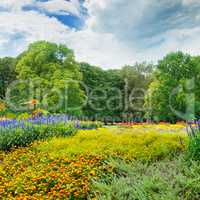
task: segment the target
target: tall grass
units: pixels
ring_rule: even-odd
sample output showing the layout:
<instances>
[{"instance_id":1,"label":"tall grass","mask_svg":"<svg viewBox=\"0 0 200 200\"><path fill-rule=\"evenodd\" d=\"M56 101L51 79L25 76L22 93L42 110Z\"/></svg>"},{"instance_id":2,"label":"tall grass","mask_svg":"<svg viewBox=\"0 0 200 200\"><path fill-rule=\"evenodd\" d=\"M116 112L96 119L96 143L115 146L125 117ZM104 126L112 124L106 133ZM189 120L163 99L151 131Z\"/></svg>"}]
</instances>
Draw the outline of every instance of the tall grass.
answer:
<instances>
[{"instance_id":1,"label":"tall grass","mask_svg":"<svg viewBox=\"0 0 200 200\"><path fill-rule=\"evenodd\" d=\"M200 179L200 167L199 163L194 161L190 162L190 166L184 159L185 156L181 155L171 159L165 159L161 161L151 163L147 162L136 162L128 163L122 160L117 159L114 160L112 159L107 162L104 170L101 175L101 179L93 183L93 192L94 190L98 200L142 200L200 200L200 187L199 183Z\"/></svg>"}]
</instances>

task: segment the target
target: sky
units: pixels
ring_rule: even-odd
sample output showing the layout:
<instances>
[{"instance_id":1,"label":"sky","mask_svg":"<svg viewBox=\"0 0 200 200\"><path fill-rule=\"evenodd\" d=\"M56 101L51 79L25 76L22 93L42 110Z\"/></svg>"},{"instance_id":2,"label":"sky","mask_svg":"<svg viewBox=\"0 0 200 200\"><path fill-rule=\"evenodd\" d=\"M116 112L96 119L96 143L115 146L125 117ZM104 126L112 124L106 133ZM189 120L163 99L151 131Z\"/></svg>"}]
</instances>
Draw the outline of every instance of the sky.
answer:
<instances>
[{"instance_id":1,"label":"sky","mask_svg":"<svg viewBox=\"0 0 200 200\"><path fill-rule=\"evenodd\" d=\"M103 67L104 69L117 68L127 64L132 64L145 61L152 62L156 62L161 59L169 52L181 50L192 55L200 55L200 50L199 46L200 42L200 0L0 0L0 57L9 56L15 56L25 50L30 43L40 40L46 40L52 42L65 44L74 51L77 60L80 61Z\"/></svg>"}]
</instances>

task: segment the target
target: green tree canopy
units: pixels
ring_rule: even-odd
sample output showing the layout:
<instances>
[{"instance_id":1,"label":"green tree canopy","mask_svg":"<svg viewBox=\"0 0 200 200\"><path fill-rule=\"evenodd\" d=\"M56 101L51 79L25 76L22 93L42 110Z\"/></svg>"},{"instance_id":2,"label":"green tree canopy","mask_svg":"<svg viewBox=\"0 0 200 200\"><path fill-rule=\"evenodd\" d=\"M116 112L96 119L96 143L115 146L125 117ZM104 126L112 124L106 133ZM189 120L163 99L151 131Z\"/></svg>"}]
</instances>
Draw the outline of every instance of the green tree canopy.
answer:
<instances>
[{"instance_id":1,"label":"green tree canopy","mask_svg":"<svg viewBox=\"0 0 200 200\"><path fill-rule=\"evenodd\" d=\"M123 87L123 83L120 76L120 70L104 70L98 67L92 66L86 63L82 63L80 64L81 68L81 72L83 73L83 80L84 84L87 89L88 97L88 102L86 106L84 108L84 112L86 116L94 118L105 118L110 119L115 117L119 117L122 108L121 104L122 98L120 98L121 88Z\"/></svg>"},{"instance_id":2,"label":"green tree canopy","mask_svg":"<svg viewBox=\"0 0 200 200\"><path fill-rule=\"evenodd\" d=\"M122 118L126 118L130 115L132 120L134 116L138 116L138 111L140 117L144 115L143 105L145 93L151 80L151 76L153 68L153 64L141 63L142 64L137 63L133 66L126 66L119 70L104 70L98 67L91 66L86 63L81 63L81 70L83 74L83 80L89 91L88 98L88 103L84 110L87 116L93 116L95 115L102 118L107 118L113 120L122 120Z\"/></svg>"},{"instance_id":3,"label":"green tree canopy","mask_svg":"<svg viewBox=\"0 0 200 200\"><path fill-rule=\"evenodd\" d=\"M174 122L180 119L184 119L192 117L192 111L191 109L194 103L198 104L198 101L193 102L193 96L197 91L196 82L196 78L199 74L199 70L197 70L197 66L191 56L187 54L180 52L171 53L166 56L163 60L159 61L157 68L154 75L154 80L151 84L149 88L149 97L146 102L148 109L147 115L150 117L155 119L159 121L161 120L170 121Z\"/></svg>"},{"instance_id":4,"label":"green tree canopy","mask_svg":"<svg viewBox=\"0 0 200 200\"><path fill-rule=\"evenodd\" d=\"M44 41L40 41L34 43L29 46L27 51L24 52L20 55L16 66L17 78L20 82L17 86L17 90L20 91L19 95L15 95L15 102L23 103L31 99L38 99L40 102L42 107L46 108L48 110L56 112L66 112L72 114L80 114L81 110L81 106L84 100L85 95L84 94L80 87L80 82L82 79L82 75L80 72L78 63L75 61L73 51L69 49L63 45L59 45L52 43ZM14 95L18 91L13 91Z\"/></svg>"},{"instance_id":5,"label":"green tree canopy","mask_svg":"<svg viewBox=\"0 0 200 200\"><path fill-rule=\"evenodd\" d=\"M8 89L9 84L10 84L16 79L15 66L15 58L7 57L3 58L0 58L0 98L3 99L5 98L7 87Z\"/></svg>"},{"instance_id":6,"label":"green tree canopy","mask_svg":"<svg viewBox=\"0 0 200 200\"><path fill-rule=\"evenodd\" d=\"M144 105L144 101L147 90L150 83L152 79L153 65L148 63L143 62L145 63L135 63L134 65L130 66L131 65L124 66L121 70L121 79L123 80L124 84L123 91L122 91L124 98L124 115L129 116L132 118L143 118L144 114L145 114Z\"/></svg>"}]
</instances>

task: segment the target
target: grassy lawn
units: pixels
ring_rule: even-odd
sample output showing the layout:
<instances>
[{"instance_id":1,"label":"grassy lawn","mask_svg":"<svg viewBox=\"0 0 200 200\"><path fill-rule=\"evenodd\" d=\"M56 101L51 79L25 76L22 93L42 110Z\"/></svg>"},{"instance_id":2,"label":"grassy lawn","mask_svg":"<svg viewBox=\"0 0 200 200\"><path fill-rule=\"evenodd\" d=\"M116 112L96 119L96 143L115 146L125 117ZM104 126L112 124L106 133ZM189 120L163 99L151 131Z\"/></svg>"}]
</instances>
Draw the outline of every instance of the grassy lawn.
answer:
<instances>
[{"instance_id":1,"label":"grassy lawn","mask_svg":"<svg viewBox=\"0 0 200 200\"><path fill-rule=\"evenodd\" d=\"M76 135L67 137L52 138L46 141L33 143L31 146L16 149L9 152L0 152L0 196L4 199L104 199L108 199L158 200L193 200L200 199L200 188L198 185L200 174L200 166L198 162L190 161L192 162L185 161L185 152L187 147L188 139L183 125L138 125L133 127L103 128L95 130L80 130Z\"/></svg>"}]
</instances>

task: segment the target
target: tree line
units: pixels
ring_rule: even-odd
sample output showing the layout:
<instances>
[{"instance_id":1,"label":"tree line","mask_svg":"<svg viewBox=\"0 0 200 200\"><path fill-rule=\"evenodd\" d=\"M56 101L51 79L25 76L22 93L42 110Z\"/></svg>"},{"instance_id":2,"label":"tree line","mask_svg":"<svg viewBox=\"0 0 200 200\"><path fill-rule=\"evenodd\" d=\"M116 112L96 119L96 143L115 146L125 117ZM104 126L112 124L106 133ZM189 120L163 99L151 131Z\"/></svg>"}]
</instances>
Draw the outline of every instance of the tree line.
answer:
<instances>
[{"instance_id":1,"label":"tree line","mask_svg":"<svg viewBox=\"0 0 200 200\"><path fill-rule=\"evenodd\" d=\"M179 52L171 52L156 64L144 62L124 66L120 69L104 70L100 67L92 66L90 64L76 61L73 51L64 45L60 45L44 41L39 41L29 45L28 49L23 52L15 58L7 57L0 59L0 99L6 103L10 110L17 112L23 112L27 111L26 102L32 99L37 99L39 103L37 106L50 112L55 113L65 113L75 116L83 116L92 119L99 119L109 121L121 121L125 120L144 121L148 120L159 121L166 121L175 122L179 120L185 120L198 117L200 113L200 56L192 56Z\"/></svg>"}]
</instances>

